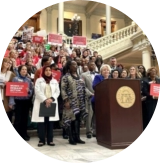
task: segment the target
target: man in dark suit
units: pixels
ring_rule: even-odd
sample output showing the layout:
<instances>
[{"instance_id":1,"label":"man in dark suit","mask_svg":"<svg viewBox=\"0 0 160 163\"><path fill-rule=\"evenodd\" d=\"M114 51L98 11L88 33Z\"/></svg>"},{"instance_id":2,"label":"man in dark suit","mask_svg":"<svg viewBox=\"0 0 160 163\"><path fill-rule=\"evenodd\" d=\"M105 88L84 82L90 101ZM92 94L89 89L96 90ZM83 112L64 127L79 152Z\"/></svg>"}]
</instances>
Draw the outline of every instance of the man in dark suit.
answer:
<instances>
[{"instance_id":1,"label":"man in dark suit","mask_svg":"<svg viewBox=\"0 0 160 163\"><path fill-rule=\"evenodd\" d=\"M92 61L90 61L88 65L89 71L88 71L84 73L82 73L81 78L84 80L86 88L86 92L88 99L87 97L86 104L86 110L88 110L88 116L86 120L86 132L87 138L91 138L92 137L92 133L91 128L92 122L93 112L91 102L91 98L94 94L94 91L92 87L92 83L94 79L95 75L99 74L95 72L95 63ZM94 125L93 128L93 133L95 129L94 130Z\"/></svg>"},{"instance_id":2,"label":"man in dark suit","mask_svg":"<svg viewBox=\"0 0 160 163\"><path fill-rule=\"evenodd\" d=\"M115 70L116 68L121 74L122 70L122 69L118 67L117 66L117 59L115 57L111 57L110 60L110 64L111 70Z\"/></svg>"}]
</instances>

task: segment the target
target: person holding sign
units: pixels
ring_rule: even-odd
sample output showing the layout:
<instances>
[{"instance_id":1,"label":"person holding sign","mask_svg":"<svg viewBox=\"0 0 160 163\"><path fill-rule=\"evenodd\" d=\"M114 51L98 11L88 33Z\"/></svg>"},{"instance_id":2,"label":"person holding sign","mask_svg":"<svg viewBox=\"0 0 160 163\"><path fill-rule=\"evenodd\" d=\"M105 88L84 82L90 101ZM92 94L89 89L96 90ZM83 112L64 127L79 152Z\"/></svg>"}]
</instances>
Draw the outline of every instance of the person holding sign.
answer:
<instances>
[{"instance_id":1,"label":"person holding sign","mask_svg":"<svg viewBox=\"0 0 160 163\"><path fill-rule=\"evenodd\" d=\"M4 107L10 121L12 122L12 116L13 112L11 108L10 109L8 105L9 101L9 97L5 95L6 89L6 82L8 82L12 81L12 80L15 76L15 74L13 72L9 71L10 63L10 59L8 58L4 58L2 62L2 65L0 75L0 94L1 92L2 101L4 105Z\"/></svg>"},{"instance_id":2,"label":"person holding sign","mask_svg":"<svg viewBox=\"0 0 160 163\"><path fill-rule=\"evenodd\" d=\"M28 87L25 88L27 96L10 96L9 101L9 105L10 109L15 109L15 118L14 125L15 129L24 140L29 140L30 138L27 134L27 126L29 111L31 103L31 98L33 91L33 86L30 79L28 78L27 77L27 67L23 65L21 66L19 66L18 69L19 76L14 77L12 81L13 82L27 83ZM17 95L19 95L19 91L20 91L18 87L17 88ZM16 91L15 89L14 91Z\"/></svg>"},{"instance_id":3,"label":"person holding sign","mask_svg":"<svg viewBox=\"0 0 160 163\"><path fill-rule=\"evenodd\" d=\"M144 79L142 92L144 96L146 96L145 106L144 113L143 112L145 121L144 124L144 129L146 128L152 117L156 107L158 99L158 96L154 96L150 95L151 84L156 83L156 84L160 84L160 80L157 76L157 72L158 72L156 68L154 67L152 67L147 70L147 77Z\"/></svg>"},{"instance_id":4,"label":"person holding sign","mask_svg":"<svg viewBox=\"0 0 160 163\"><path fill-rule=\"evenodd\" d=\"M52 75L52 71L50 66L44 66L42 69L42 73L41 77L36 80L35 87L35 98L32 116L31 122L38 122L38 134L40 141L39 139L38 147L45 145L45 130L47 133L47 144L51 146L52 146L56 145L53 142L53 121L57 121L59 120L58 107L57 99L60 93L59 89L59 85L57 81L58 80L53 79ZM48 107L52 104L50 103L56 103L56 109L55 116L45 117L39 117L40 107L40 103L45 103L46 107Z\"/></svg>"}]
</instances>

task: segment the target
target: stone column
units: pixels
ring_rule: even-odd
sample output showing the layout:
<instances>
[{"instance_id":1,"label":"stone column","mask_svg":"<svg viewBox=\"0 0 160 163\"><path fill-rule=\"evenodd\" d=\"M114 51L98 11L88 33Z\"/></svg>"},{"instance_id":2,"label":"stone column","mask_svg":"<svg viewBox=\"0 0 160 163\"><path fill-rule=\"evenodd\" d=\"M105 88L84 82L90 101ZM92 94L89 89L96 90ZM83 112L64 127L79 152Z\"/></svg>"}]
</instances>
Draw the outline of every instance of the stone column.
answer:
<instances>
[{"instance_id":1,"label":"stone column","mask_svg":"<svg viewBox=\"0 0 160 163\"><path fill-rule=\"evenodd\" d=\"M47 34L50 33L51 33L52 29L52 6L46 8L47 14Z\"/></svg>"},{"instance_id":2,"label":"stone column","mask_svg":"<svg viewBox=\"0 0 160 163\"><path fill-rule=\"evenodd\" d=\"M112 34L111 33L111 7L107 5L106 6L106 35Z\"/></svg>"},{"instance_id":3,"label":"stone column","mask_svg":"<svg viewBox=\"0 0 160 163\"><path fill-rule=\"evenodd\" d=\"M91 39L90 26L90 17L91 15L90 14L86 14L86 37L89 39Z\"/></svg>"},{"instance_id":4,"label":"stone column","mask_svg":"<svg viewBox=\"0 0 160 163\"><path fill-rule=\"evenodd\" d=\"M142 50L142 64L146 69L146 70L151 67L151 57L150 52L148 48L146 48Z\"/></svg>"},{"instance_id":5,"label":"stone column","mask_svg":"<svg viewBox=\"0 0 160 163\"><path fill-rule=\"evenodd\" d=\"M58 12L59 14L58 17L59 15L58 20L58 33L63 35L64 33L64 2L60 2L58 5Z\"/></svg>"}]
</instances>

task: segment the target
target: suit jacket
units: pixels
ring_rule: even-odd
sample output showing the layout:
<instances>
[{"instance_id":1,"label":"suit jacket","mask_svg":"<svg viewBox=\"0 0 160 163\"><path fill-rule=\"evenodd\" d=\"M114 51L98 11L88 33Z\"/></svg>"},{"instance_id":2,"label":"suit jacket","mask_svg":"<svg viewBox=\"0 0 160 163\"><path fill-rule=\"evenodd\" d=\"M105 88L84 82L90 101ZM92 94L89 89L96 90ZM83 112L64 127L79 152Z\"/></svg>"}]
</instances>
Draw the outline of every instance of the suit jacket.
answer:
<instances>
[{"instance_id":1,"label":"suit jacket","mask_svg":"<svg viewBox=\"0 0 160 163\"><path fill-rule=\"evenodd\" d=\"M81 77L85 83L86 91L88 97L92 95L93 93L94 95L94 91L92 87L92 77L90 73L90 71L88 71L86 72L81 74Z\"/></svg>"},{"instance_id":2,"label":"suit jacket","mask_svg":"<svg viewBox=\"0 0 160 163\"><path fill-rule=\"evenodd\" d=\"M104 77L103 76L99 74L100 75L96 75L93 81L92 85L93 89L94 89L97 84L104 80ZM95 101L95 97L93 95L92 100L93 104ZM112 78L110 76L107 78Z\"/></svg>"},{"instance_id":3,"label":"suit jacket","mask_svg":"<svg viewBox=\"0 0 160 163\"><path fill-rule=\"evenodd\" d=\"M77 72L80 77L83 72L82 67L82 66L77 66Z\"/></svg>"},{"instance_id":4,"label":"suit jacket","mask_svg":"<svg viewBox=\"0 0 160 163\"><path fill-rule=\"evenodd\" d=\"M110 66L111 68L111 70L117 69L115 70L118 70L121 74L122 70L122 69L118 67L114 68Z\"/></svg>"}]
</instances>

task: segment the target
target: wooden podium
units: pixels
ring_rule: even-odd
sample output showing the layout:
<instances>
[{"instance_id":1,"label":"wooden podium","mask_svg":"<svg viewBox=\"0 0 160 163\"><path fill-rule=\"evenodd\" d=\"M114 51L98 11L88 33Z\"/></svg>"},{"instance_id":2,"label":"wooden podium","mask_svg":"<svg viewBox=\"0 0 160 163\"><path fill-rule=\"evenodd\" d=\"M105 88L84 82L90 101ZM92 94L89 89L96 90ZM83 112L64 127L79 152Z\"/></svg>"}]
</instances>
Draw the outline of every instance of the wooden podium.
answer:
<instances>
[{"instance_id":1,"label":"wooden podium","mask_svg":"<svg viewBox=\"0 0 160 163\"><path fill-rule=\"evenodd\" d=\"M95 86L95 103L96 125L96 136L98 144L106 147L112 149L122 149L127 147L139 137L143 130L142 121L142 112L141 97L140 80L120 79L106 79L100 83Z\"/></svg>"}]
</instances>

